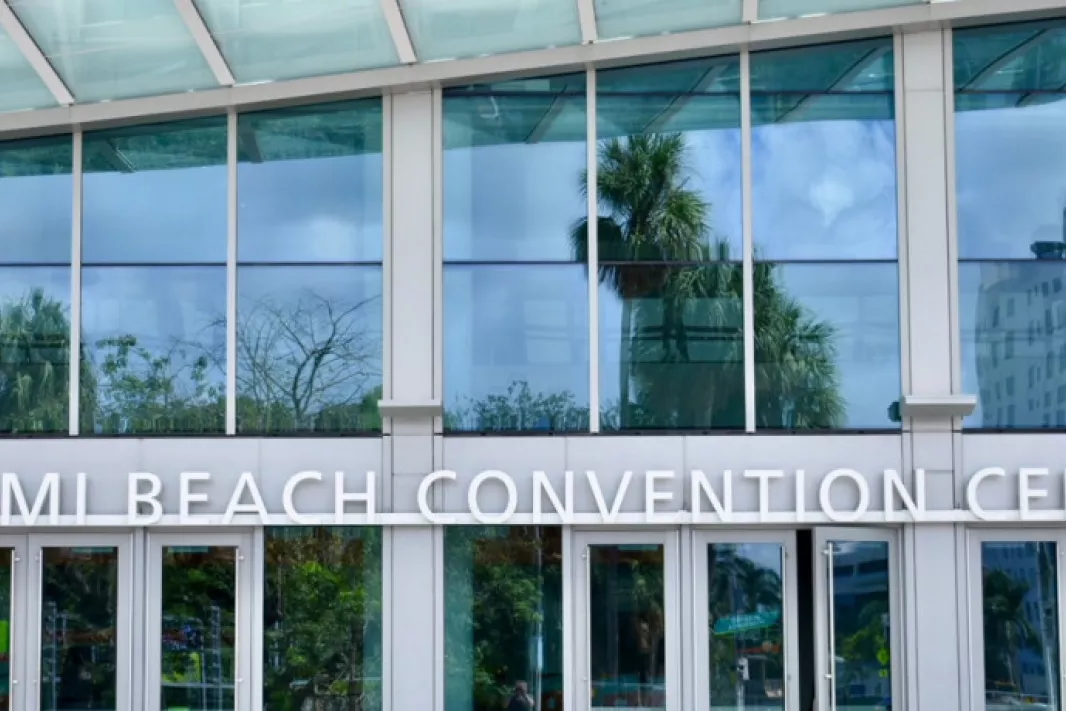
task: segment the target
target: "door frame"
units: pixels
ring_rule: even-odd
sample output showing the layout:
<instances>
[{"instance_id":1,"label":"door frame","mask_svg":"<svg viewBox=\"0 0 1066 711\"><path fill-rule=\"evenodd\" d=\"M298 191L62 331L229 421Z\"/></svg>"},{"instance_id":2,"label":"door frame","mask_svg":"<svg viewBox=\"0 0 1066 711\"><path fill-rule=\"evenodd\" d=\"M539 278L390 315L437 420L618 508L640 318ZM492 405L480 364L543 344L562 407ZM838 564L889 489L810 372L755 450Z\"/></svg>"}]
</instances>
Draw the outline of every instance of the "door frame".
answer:
<instances>
[{"instance_id":1,"label":"door frame","mask_svg":"<svg viewBox=\"0 0 1066 711\"><path fill-rule=\"evenodd\" d=\"M798 621L798 598L796 566L796 534L794 530L697 529L693 531L692 577L693 581L692 616L694 631L693 665L695 690L695 711L711 711L710 682L707 658L710 640L708 603L709 583L706 572L705 550L709 544L779 544L782 548L782 614L783 620L784 700L786 709L799 709Z\"/></svg>"},{"instance_id":2,"label":"door frame","mask_svg":"<svg viewBox=\"0 0 1066 711\"><path fill-rule=\"evenodd\" d=\"M33 627L26 622L31 619L28 612L29 601L26 592L30 589L27 583L27 577L32 566L28 565L28 536L4 534L0 536L0 549L7 549L12 551L11 568L11 584L9 592L11 603L9 626L9 672L11 709L27 708L27 679L29 642Z\"/></svg>"},{"instance_id":3,"label":"door frame","mask_svg":"<svg viewBox=\"0 0 1066 711\"><path fill-rule=\"evenodd\" d=\"M673 529L653 529L638 531L625 531L594 529L573 531L571 538L572 566L574 588L572 597L574 650L573 665L576 711L588 711L592 708L590 668L589 563L587 548L594 545L620 545L653 544L663 546L664 556L663 566L665 619L664 661L666 689L666 708L671 711L680 708L681 692L681 678L680 577L679 554L680 531Z\"/></svg>"},{"instance_id":4,"label":"door frame","mask_svg":"<svg viewBox=\"0 0 1066 711\"><path fill-rule=\"evenodd\" d=\"M235 711L250 711L252 693L251 678L253 613L253 534L248 531L234 532L230 531L185 533L172 531L152 532L147 535L146 549L147 573L145 620L145 645L143 687L145 711L161 711L160 689L162 681L161 637L162 633L162 573L163 551L164 547L195 546L229 548L236 549L235 564L236 590L235 631L235 664L234 675Z\"/></svg>"},{"instance_id":5,"label":"door frame","mask_svg":"<svg viewBox=\"0 0 1066 711\"><path fill-rule=\"evenodd\" d=\"M1008 529L1000 528L970 529L967 533L967 582L968 594L967 598L970 641L968 664L970 673L972 709L983 709L987 707L985 687L983 581L982 544L988 542L1013 543L1054 543L1056 547L1056 568L1055 573L1058 626L1056 637L1059 647L1057 677L1061 694L1066 692L1066 662L1063 658L1063 652L1066 648L1066 625L1063 621L1063 615L1066 610L1066 567L1063 563L1066 552L1066 535L1059 529L1033 527ZM1057 701L1061 709L1062 698Z\"/></svg>"},{"instance_id":6,"label":"door frame","mask_svg":"<svg viewBox=\"0 0 1066 711\"><path fill-rule=\"evenodd\" d=\"M887 544L889 560L890 669L893 710L905 708L903 680L904 665L902 639L902 597L900 545L900 528L869 528L837 526L815 528L813 541L816 647L816 671L815 704L818 711L836 711L835 695L836 687L833 675L835 668L835 650L830 628L832 602L829 589L828 546L831 542L882 542Z\"/></svg>"},{"instance_id":7,"label":"door frame","mask_svg":"<svg viewBox=\"0 0 1066 711\"><path fill-rule=\"evenodd\" d=\"M23 691L27 709L41 709L41 658L43 651L43 550L49 548L116 548L117 558L116 642L116 711L131 711L132 656L131 645L133 634L132 604L133 594L132 537L131 533L88 533L78 531L67 533L29 534L26 545L32 565L28 565L26 605L26 618L35 629L27 629L26 646L30 653L25 660L23 676L28 682L29 689Z\"/></svg>"}]
</instances>

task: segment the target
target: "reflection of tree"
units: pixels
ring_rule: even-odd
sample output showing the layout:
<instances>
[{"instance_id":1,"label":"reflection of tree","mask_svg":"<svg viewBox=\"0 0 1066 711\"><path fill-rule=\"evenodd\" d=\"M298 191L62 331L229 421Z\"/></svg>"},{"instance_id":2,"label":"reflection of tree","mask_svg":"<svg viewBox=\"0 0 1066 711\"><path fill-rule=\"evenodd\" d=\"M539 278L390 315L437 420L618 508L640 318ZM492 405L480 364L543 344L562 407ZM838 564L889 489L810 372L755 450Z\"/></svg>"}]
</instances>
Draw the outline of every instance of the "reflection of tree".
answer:
<instances>
[{"instance_id":1,"label":"reflection of tree","mask_svg":"<svg viewBox=\"0 0 1066 711\"><path fill-rule=\"evenodd\" d=\"M983 576L983 605L986 679L1005 679L1011 689L1020 691L1018 665L1019 653L1026 648L1035 649L1040 639L1038 631L1031 625L1026 616L1025 601L1030 589L1028 583L1015 580L1001 569L986 569Z\"/></svg>"},{"instance_id":2,"label":"reflection of tree","mask_svg":"<svg viewBox=\"0 0 1066 711\"><path fill-rule=\"evenodd\" d=\"M465 403L449 409L445 415L446 428L450 430L501 431L531 431L536 430L569 431L588 429L588 408L578 404L573 392L563 391L546 395L533 390L527 381L513 381L504 394L494 394L479 400L468 399Z\"/></svg>"},{"instance_id":3,"label":"reflection of tree","mask_svg":"<svg viewBox=\"0 0 1066 711\"><path fill-rule=\"evenodd\" d=\"M381 707L381 647L375 640L380 639L381 601L382 590L380 528L359 528L357 538L351 533L357 529L317 528L313 529L273 529L267 537L264 705L271 711L373 711Z\"/></svg>"},{"instance_id":4,"label":"reflection of tree","mask_svg":"<svg viewBox=\"0 0 1066 711\"><path fill-rule=\"evenodd\" d=\"M238 416L240 432L315 431L360 431L381 429L376 403L380 398L382 343L365 325L376 321L367 314L376 308L380 314L380 297L373 297L354 302L334 300L306 288L298 299L263 297L253 304L246 314L242 313L238 325Z\"/></svg>"},{"instance_id":5,"label":"reflection of tree","mask_svg":"<svg viewBox=\"0 0 1066 711\"><path fill-rule=\"evenodd\" d=\"M29 433L49 433L66 432L68 427L69 393L70 323L67 305L50 297L41 289L32 289L22 296L0 303L0 432ZM82 380L90 379L91 373L83 369Z\"/></svg>"},{"instance_id":6,"label":"reflection of tree","mask_svg":"<svg viewBox=\"0 0 1066 711\"><path fill-rule=\"evenodd\" d=\"M378 296L355 303L329 299L308 289L294 304L268 297L258 301L239 319L237 331L237 401L238 427L241 434L304 431L380 431L377 403L381 396L381 338L366 327L367 311L381 304ZM102 339L85 349L88 372L98 374L99 390L92 379L82 381L82 431L113 433L221 433L225 426L225 351L208 332L225 328L225 319L219 315L203 332L184 339L170 338L162 349L145 345L134 334Z\"/></svg>"},{"instance_id":7,"label":"reflection of tree","mask_svg":"<svg viewBox=\"0 0 1066 711\"><path fill-rule=\"evenodd\" d=\"M513 527L494 528L456 527L446 530L445 545L445 691L447 711L498 711L504 708L516 681L526 681L538 708L549 708L548 699L561 699L562 680L549 674L561 672L562 644L561 584L562 566L561 531L557 528ZM544 668L538 665L536 645L544 644Z\"/></svg>"},{"instance_id":8,"label":"reflection of tree","mask_svg":"<svg viewBox=\"0 0 1066 711\"><path fill-rule=\"evenodd\" d=\"M597 186L602 213L597 219L600 281L616 293L622 304L618 427L742 426L744 421L743 315L743 274L739 265L730 261L727 243L711 233L711 207L688 182L689 149L684 134L653 134L608 139L600 144ZM844 407L838 389L832 327L818 320L785 292L772 264L758 264L754 273L757 382L759 386L759 422L768 426L831 427L840 423ZM580 221L572 231L573 250L579 262L587 259L588 220ZM581 176L582 192L587 193L587 172Z\"/></svg>"}]
</instances>

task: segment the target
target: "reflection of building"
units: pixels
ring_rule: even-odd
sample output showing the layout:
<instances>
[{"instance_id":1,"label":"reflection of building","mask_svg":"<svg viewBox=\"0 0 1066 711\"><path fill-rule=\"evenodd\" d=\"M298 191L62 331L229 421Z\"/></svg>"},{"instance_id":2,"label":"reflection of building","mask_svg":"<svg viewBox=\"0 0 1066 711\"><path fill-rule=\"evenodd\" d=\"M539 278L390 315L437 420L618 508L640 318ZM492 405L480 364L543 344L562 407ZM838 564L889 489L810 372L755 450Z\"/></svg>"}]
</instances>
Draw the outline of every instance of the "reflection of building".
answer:
<instances>
[{"instance_id":1,"label":"reflection of building","mask_svg":"<svg viewBox=\"0 0 1066 711\"><path fill-rule=\"evenodd\" d=\"M1066 427L1066 380L1055 376L1066 371L1066 275L1060 268L1048 268L1039 262L1066 260L1066 213L1065 209L1061 228L1041 230L1038 237L1048 237L1057 232L1057 239L1041 239L1032 243L1031 249L1037 261L1005 261L981 264L975 317L976 367L982 414L981 426L992 427Z\"/></svg>"}]
</instances>

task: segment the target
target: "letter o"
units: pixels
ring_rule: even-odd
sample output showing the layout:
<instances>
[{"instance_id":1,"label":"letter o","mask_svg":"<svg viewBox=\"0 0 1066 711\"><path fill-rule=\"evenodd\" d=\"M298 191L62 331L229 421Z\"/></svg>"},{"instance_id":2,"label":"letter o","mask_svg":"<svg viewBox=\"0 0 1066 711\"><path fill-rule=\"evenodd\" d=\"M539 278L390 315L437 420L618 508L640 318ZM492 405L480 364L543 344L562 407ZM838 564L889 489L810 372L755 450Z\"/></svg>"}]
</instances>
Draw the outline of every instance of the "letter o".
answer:
<instances>
[{"instance_id":1,"label":"letter o","mask_svg":"<svg viewBox=\"0 0 1066 711\"><path fill-rule=\"evenodd\" d=\"M845 523L858 521L865 515L869 507L870 494L868 486L864 477L856 471L848 469L836 469L827 474L820 485L819 496L820 506L827 517L832 521ZM850 479L855 485L859 494L859 503L856 510L846 514L839 512L833 507L830 497L831 486L838 480L843 478Z\"/></svg>"},{"instance_id":2,"label":"letter o","mask_svg":"<svg viewBox=\"0 0 1066 711\"><path fill-rule=\"evenodd\" d=\"M470 512L476 520L484 524L497 525L505 523L515 512L517 508L517 489L515 483L506 473L495 470L488 470L480 473L472 480L468 490L468 504ZM504 511L498 514L485 514L481 509L478 502L478 495L481 485L491 479L501 482L507 490L507 505Z\"/></svg>"}]
</instances>

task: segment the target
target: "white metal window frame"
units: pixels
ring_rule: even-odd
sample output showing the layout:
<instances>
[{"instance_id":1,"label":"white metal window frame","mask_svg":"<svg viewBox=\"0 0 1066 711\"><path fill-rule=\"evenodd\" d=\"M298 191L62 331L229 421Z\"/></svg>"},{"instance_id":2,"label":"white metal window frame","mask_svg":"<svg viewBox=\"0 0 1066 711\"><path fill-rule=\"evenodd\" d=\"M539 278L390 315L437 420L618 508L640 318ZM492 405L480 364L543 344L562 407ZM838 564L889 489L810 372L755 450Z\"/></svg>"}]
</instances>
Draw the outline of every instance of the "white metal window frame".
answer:
<instances>
[{"instance_id":1,"label":"white metal window frame","mask_svg":"<svg viewBox=\"0 0 1066 711\"><path fill-rule=\"evenodd\" d=\"M759 544L780 546L782 554L783 656L785 662L784 697L786 709L799 709L798 618L798 598L796 558L795 552L796 538L795 531L746 531L742 530L716 531L693 530L693 542L691 563L693 592L691 617L694 630L694 651L689 654L693 662L694 703L688 705L696 711L711 711L708 659L710 638L709 625L709 582L706 570L707 546L714 544L732 544L736 545Z\"/></svg>"},{"instance_id":2,"label":"white metal window frame","mask_svg":"<svg viewBox=\"0 0 1066 711\"><path fill-rule=\"evenodd\" d=\"M28 642L34 631L33 627L27 624L28 616L28 576L31 567L28 563L27 550L28 543L26 536L4 535L0 537L0 549L11 550L11 587L9 591L11 606L9 613L9 635L8 640L10 695L12 709L28 708L26 700L27 687L26 678L26 671L29 662L27 653L30 648Z\"/></svg>"},{"instance_id":3,"label":"white metal window frame","mask_svg":"<svg viewBox=\"0 0 1066 711\"><path fill-rule=\"evenodd\" d=\"M813 539L816 664L815 707L820 711L836 711L834 673L835 669L832 633L832 604L828 547L833 543L868 542L887 543L889 572L890 656L891 691L894 709L906 709L903 680L905 669L904 651L902 643L903 618L901 574L900 533L899 529L885 528L820 527L815 529Z\"/></svg>"},{"instance_id":4,"label":"white metal window frame","mask_svg":"<svg viewBox=\"0 0 1066 711\"><path fill-rule=\"evenodd\" d=\"M1058 619L1057 639L1059 650L1059 666L1057 673L1061 690L1066 686L1066 666L1063 659L1063 651L1066 647L1066 626L1063 621L1066 574L1063 563L1066 553L1066 530L1048 528L998 529L970 529L967 533L968 554L966 560L967 564L969 632L970 641L969 656L971 710L980 711L986 708L985 693L983 582L982 548L984 543L1054 543L1056 547L1056 599Z\"/></svg>"},{"instance_id":5,"label":"white metal window frame","mask_svg":"<svg viewBox=\"0 0 1066 711\"><path fill-rule=\"evenodd\" d=\"M262 636L262 618L253 616L256 608L254 598L263 596L263 591L253 589L255 561L252 532L188 533L150 533L147 538L145 608L144 696L141 707L147 711L161 711L160 691L162 680L161 659L163 579L163 548L192 546L235 549L236 604L235 617L236 623L234 680L235 684L235 711L252 711L253 659L257 645L253 645L253 640ZM260 654L255 663L259 663L263 660Z\"/></svg>"},{"instance_id":6,"label":"white metal window frame","mask_svg":"<svg viewBox=\"0 0 1066 711\"><path fill-rule=\"evenodd\" d=\"M679 565L679 532L675 530L650 530L645 532L599 531L577 530L570 535L571 546L563 553L571 559L563 566L572 578L571 614L563 621L572 623L568 634L564 628L564 635L569 643L563 647L572 647L572 666L564 667L564 676L573 675L571 686L576 709L591 709L590 646L590 578L588 548L592 546L649 545L662 545L664 554L663 572L664 588L666 700L666 709L680 708L681 690L680 660L682 648L681 643Z\"/></svg>"},{"instance_id":7,"label":"white metal window frame","mask_svg":"<svg viewBox=\"0 0 1066 711\"><path fill-rule=\"evenodd\" d=\"M115 548L118 566L117 582L118 598L116 602L116 711L137 711L140 705L132 703L131 685L134 677L131 643L136 627L133 612L133 543L131 534L79 533L29 535L26 545L29 552L25 610L27 623L24 627L24 647L29 653L25 660L23 676L28 690L23 690L25 706L15 708L41 709L41 657L43 650L42 616L43 578L43 550L54 548Z\"/></svg>"}]
</instances>

